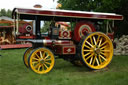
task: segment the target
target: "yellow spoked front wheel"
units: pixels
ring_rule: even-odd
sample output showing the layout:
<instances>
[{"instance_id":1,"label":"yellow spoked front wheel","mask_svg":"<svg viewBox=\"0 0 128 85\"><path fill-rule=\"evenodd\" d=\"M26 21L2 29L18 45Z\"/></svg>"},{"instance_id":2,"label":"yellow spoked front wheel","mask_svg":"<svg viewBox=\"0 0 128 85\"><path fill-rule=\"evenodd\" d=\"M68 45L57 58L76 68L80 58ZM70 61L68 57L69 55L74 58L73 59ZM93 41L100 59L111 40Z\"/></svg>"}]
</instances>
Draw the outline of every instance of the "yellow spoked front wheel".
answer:
<instances>
[{"instance_id":1,"label":"yellow spoked front wheel","mask_svg":"<svg viewBox=\"0 0 128 85\"><path fill-rule=\"evenodd\" d=\"M83 41L81 45L81 57L83 62L89 67L93 69L101 69L105 67L109 64L112 59L113 53L113 46L112 41L109 39L110 38L103 33L99 32L95 32L90 34L89 34Z\"/></svg>"},{"instance_id":2,"label":"yellow spoked front wheel","mask_svg":"<svg viewBox=\"0 0 128 85\"><path fill-rule=\"evenodd\" d=\"M52 52L53 51L51 51L47 48L46 48L42 47L44 48L38 48L33 51L29 57L29 65L33 71L39 74L43 74L47 73L52 70L53 67L55 62L54 55Z\"/></svg>"},{"instance_id":3,"label":"yellow spoked front wheel","mask_svg":"<svg viewBox=\"0 0 128 85\"><path fill-rule=\"evenodd\" d=\"M27 48L23 56L23 60L26 67L28 68L29 67L28 62L28 58L30 54L33 49L32 47L28 48Z\"/></svg>"}]
</instances>

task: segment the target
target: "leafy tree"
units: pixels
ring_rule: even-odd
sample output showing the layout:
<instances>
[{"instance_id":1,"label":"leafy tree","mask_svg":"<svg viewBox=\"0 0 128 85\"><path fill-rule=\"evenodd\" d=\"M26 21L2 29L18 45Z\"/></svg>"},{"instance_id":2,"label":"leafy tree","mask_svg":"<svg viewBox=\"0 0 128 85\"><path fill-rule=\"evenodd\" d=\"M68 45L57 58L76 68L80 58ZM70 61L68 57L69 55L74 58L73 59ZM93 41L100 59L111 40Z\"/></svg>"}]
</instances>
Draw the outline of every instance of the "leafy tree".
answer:
<instances>
[{"instance_id":1,"label":"leafy tree","mask_svg":"<svg viewBox=\"0 0 128 85\"><path fill-rule=\"evenodd\" d=\"M1 9L0 14L0 16L6 16L6 10L5 9Z\"/></svg>"},{"instance_id":2,"label":"leafy tree","mask_svg":"<svg viewBox=\"0 0 128 85\"><path fill-rule=\"evenodd\" d=\"M43 27L41 29L41 33L49 32L48 31L48 30L50 26L51 22L49 21L45 21Z\"/></svg>"},{"instance_id":3,"label":"leafy tree","mask_svg":"<svg viewBox=\"0 0 128 85\"><path fill-rule=\"evenodd\" d=\"M12 14L12 11L8 9L7 12L5 9L1 9L0 12L0 16L6 16L11 18Z\"/></svg>"},{"instance_id":4,"label":"leafy tree","mask_svg":"<svg viewBox=\"0 0 128 85\"><path fill-rule=\"evenodd\" d=\"M69 9L74 10L89 11L93 11L108 12L114 12L114 13L118 11L120 10L118 9L124 9L125 8L126 10L128 0L59 0L58 3L62 4L62 7L59 9Z\"/></svg>"},{"instance_id":5,"label":"leafy tree","mask_svg":"<svg viewBox=\"0 0 128 85\"><path fill-rule=\"evenodd\" d=\"M8 9L6 13L6 16L11 17L12 17L12 11Z\"/></svg>"}]
</instances>

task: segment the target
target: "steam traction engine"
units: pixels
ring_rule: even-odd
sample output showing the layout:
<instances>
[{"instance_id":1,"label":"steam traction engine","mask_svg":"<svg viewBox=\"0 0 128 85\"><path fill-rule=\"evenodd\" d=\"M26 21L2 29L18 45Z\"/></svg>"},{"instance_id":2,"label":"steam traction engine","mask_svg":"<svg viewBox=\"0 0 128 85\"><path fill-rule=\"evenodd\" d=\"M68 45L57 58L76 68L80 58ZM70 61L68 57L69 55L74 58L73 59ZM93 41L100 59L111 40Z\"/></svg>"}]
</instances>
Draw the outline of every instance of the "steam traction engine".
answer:
<instances>
[{"instance_id":1,"label":"steam traction engine","mask_svg":"<svg viewBox=\"0 0 128 85\"><path fill-rule=\"evenodd\" d=\"M14 34L14 28L13 23L15 23L11 20L8 20L11 18L5 17L1 17L0 22L0 48L3 49L18 48L32 47L31 46L31 44L27 42L22 41L24 42L16 42ZM23 34L28 34L26 33L31 34L31 29L32 31L31 27L32 29L31 24L31 22L21 21L19 23L19 32Z\"/></svg>"},{"instance_id":2,"label":"steam traction engine","mask_svg":"<svg viewBox=\"0 0 128 85\"><path fill-rule=\"evenodd\" d=\"M111 21L118 20L122 20L123 16L115 14L110 13L106 13L86 12L79 11L59 10L55 10L35 9L19 8L15 8L13 11L13 17L15 20L15 28L17 41L27 41L31 42L33 46L25 51L23 58L25 66L29 68L30 68L35 72L39 74L44 74L49 72L54 66L55 60L55 56L62 58L69 61L75 65L85 65L92 69L100 69L104 68L111 62L113 54L113 45L111 39L105 34L101 32L95 32L97 31L101 28L99 22L103 22L105 20ZM19 21L21 20L32 20L33 22L33 28L32 28L28 25L26 29L30 31L29 33L22 33L19 31L23 29L19 27ZM41 33L41 22L42 20L46 21L50 21L51 23L48 30L47 35L45 33L45 35ZM70 23L71 26L67 25L61 22L66 22ZM65 30L63 27L64 25L66 28Z\"/></svg>"}]
</instances>

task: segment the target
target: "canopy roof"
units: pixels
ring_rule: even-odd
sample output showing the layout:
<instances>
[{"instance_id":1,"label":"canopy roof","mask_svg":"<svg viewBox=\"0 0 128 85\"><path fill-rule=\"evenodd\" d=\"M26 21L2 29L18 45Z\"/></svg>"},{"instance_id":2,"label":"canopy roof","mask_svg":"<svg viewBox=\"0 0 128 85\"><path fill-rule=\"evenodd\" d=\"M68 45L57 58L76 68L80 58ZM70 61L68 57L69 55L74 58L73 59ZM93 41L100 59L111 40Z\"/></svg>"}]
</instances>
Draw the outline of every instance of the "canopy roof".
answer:
<instances>
[{"instance_id":1,"label":"canopy roof","mask_svg":"<svg viewBox=\"0 0 128 85\"><path fill-rule=\"evenodd\" d=\"M44 18L41 19L47 20L52 18L55 17L59 19L63 18L61 19L63 20L68 19L72 19L70 18L75 19L101 19L116 20L123 20L123 16L121 15L120 15L113 13L107 13L93 12L79 11L63 10L53 9L49 9L33 8L14 8L13 12L13 16L15 15L16 17L16 14L20 14L20 18L23 19L34 19L34 16L37 16L35 15L40 16ZM42 16L46 16L44 17ZM47 18L48 17L50 18Z\"/></svg>"}]
</instances>

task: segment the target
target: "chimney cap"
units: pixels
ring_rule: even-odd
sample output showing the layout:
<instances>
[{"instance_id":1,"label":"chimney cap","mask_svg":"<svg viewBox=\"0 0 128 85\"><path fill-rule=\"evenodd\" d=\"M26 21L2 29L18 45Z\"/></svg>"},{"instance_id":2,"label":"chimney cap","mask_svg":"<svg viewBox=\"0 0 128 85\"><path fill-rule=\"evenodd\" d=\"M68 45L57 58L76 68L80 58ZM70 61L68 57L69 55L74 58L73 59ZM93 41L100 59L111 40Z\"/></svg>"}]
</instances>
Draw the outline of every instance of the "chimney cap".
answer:
<instances>
[{"instance_id":1,"label":"chimney cap","mask_svg":"<svg viewBox=\"0 0 128 85\"><path fill-rule=\"evenodd\" d=\"M42 5L38 4L34 5L34 8L42 8Z\"/></svg>"}]
</instances>

